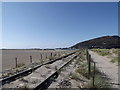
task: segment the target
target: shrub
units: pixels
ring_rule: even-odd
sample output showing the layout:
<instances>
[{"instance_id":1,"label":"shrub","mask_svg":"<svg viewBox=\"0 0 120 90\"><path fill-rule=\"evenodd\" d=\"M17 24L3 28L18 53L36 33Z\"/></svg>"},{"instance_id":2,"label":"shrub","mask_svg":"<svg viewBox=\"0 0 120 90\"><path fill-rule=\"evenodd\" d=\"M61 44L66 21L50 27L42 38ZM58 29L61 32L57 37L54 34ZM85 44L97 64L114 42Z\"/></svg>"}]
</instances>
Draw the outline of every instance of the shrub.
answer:
<instances>
[{"instance_id":1,"label":"shrub","mask_svg":"<svg viewBox=\"0 0 120 90\"><path fill-rule=\"evenodd\" d=\"M113 63L118 62L118 57L114 57L111 61Z\"/></svg>"},{"instance_id":2,"label":"shrub","mask_svg":"<svg viewBox=\"0 0 120 90\"><path fill-rule=\"evenodd\" d=\"M21 67L25 65L24 63L20 63L17 65L17 67Z\"/></svg>"},{"instance_id":3,"label":"shrub","mask_svg":"<svg viewBox=\"0 0 120 90\"><path fill-rule=\"evenodd\" d=\"M117 54L120 52L120 49L112 49L112 53Z\"/></svg>"},{"instance_id":4,"label":"shrub","mask_svg":"<svg viewBox=\"0 0 120 90\"><path fill-rule=\"evenodd\" d=\"M77 73L72 73L71 75L71 79L79 80L78 79L79 77Z\"/></svg>"},{"instance_id":5,"label":"shrub","mask_svg":"<svg viewBox=\"0 0 120 90\"><path fill-rule=\"evenodd\" d=\"M19 87L25 90L29 90L27 89L29 88L27 84L23 84L25 85L23 85Z\"/></svg>"}]
</instances>

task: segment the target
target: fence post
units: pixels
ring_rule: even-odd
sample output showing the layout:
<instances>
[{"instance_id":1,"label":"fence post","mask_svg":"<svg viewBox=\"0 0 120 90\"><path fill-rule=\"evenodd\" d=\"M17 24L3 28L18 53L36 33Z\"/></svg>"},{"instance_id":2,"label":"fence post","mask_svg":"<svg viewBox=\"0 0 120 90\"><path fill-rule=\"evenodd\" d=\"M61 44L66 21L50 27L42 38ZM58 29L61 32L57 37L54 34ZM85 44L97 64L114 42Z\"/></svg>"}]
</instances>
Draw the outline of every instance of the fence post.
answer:
<instances>
[{"instance_id":1,"label":"fence post","mask_svg":"<svg viewBox=\"0 0 120 90\"><path fill-rule=\"evenodd\" d=\"M42 53L41 55L41 61L42 59Z\"/></svg>"},{"instance_id":2,"label":"fence post","mask_svg":"<svg viewBox=\"0 0 120 90\"><path fill-rule=\"evenodd\" d=\"M91 56L88 51L88 48L86 48L86 56L88 63L88 79L90 79L91 71Z\"/></svg>"},{"instance_id":3,"label":"fence post","mask_svg":"<svg viewBox=\"0 0 120 90\"><path fill-rule=\"evenodd\" d=\"M86 48L86 56L87 62L89 58L87 57L89 57L88 52L88 48Z\"/></svg>"},{"instance_id":4,"label":"fence post","mask_svg":"<svg viewBox=\"0 0 120 90\"><path fill-rule=\"evenodd\" d=\"M96 69L95 68L96 66L94 61L94 67L93 78L93 89L95 85L94 86L95 82L95 71Z\"/></svg>"},{"instance_id":5,"label":"fence post","mask_svg":"<svg viewBox=\"0 0 120 90\"><path fill-rule=\"evenodd\" d=\"M32 63L32 56L30 56L30 63Z\"/></svg>"},{"instance_id":6,"label":"fence post","mask_svg":"<svg viewBox=\"0 0 120 90\"><path fill-rule=\"evenodd\" d=\"M89 57L89 66L88 64L89 70L89 78L90 80L91 72L91 56L90 53L88 59Z\"/></svg>"},{"instance_id":7,"label":"fence post","mask_svg":"<svg viewBox=\"0 0 120 90\"><path fill-rule=\"evenodd\" d=\"M46 54L46 60L47 58L47 52Z\"/></svg>"},{"instance_id":8,"label":"fence post","mask_svg":"<svg viewBox=\"0 0 120 90\"><path fill-rule=\"evenodd\" d=\"M52 54L51 52L51 56L52 58Z\"/></svg>"},{"instance_id":9,"label":"fence post","mask_svg":"<svg viewBox=\"0 0 120 90\"><path fill-rule=\"evenodd\" d=\"M17 64L17 57L15 57L16 69L18 67Z\"/></svg>"}]
</instances>

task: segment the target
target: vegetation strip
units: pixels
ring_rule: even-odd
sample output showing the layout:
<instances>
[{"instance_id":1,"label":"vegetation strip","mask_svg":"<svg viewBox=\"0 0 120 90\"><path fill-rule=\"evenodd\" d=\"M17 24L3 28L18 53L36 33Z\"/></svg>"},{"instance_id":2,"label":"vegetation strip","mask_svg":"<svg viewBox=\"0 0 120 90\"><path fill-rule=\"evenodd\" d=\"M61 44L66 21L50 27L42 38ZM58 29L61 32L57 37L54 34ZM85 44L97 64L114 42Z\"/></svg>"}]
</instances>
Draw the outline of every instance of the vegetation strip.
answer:
<instances>
[{"instance_id":1,"label":"vegetation strip","mask_svg":"<svg viewBox=\"0 0 120 90\"><path fill-rule=\"evenodd\" d=\"M119 66L120 64L120 49L91 49L91 51L95 52L102 56L106 56L111 59L111 62L114 63L118 63Z\"/></svg>"}]
</instances>

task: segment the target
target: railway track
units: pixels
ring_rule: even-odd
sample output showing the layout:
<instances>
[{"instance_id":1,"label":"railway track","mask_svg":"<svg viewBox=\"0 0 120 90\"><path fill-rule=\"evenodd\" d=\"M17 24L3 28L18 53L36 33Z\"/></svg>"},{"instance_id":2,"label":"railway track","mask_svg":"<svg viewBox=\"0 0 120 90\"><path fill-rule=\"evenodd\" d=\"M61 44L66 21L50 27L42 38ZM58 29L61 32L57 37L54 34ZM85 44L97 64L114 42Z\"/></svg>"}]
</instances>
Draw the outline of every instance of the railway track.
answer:
<instances>
[{"instance_id":1,"label":"railway track","mask_svg":"<svg viewBox=\"0 0 120 90\"><path fill-rule=\"evenodd\" d=\"M10 76L11 77L2 78L4 79L0 80L0 85L5 85L3 84L9 83L18 79L23 76L26 76L33 72L35 70L41 67L42 66L49 64L51 64L57 61L67 57L76 53L78 51L74 51L76 52L73 52L69 54L56 59L54 59L50 61L44 63L36 66L34 68L30 68L21 72L15 74Z\"/></svg>"},{"instance_id":2,"label":"railway track","mask_svg":"<svg viewBox=\"0 0 120 90\"><path fill-rule=\"evenodd\" d=\"M71 60L75 60L73 59L77 58L77 55L75 56L70 60L64 64L57 70L47 78L37 86L32 90L43 90L47 89L52 82L53 80L54 82L54 78L55 80L58 76L60 71L66 66L70 63L73 61Z\"/></svg>"}]
</instances>

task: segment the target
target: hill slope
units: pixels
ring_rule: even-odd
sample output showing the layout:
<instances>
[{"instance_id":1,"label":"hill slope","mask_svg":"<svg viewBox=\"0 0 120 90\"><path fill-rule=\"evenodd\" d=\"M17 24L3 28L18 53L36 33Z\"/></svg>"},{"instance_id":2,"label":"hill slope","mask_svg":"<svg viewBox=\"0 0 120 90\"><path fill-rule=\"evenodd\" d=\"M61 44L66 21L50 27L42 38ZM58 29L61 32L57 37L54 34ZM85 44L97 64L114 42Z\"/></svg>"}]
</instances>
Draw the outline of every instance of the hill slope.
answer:
<instances>
[{"instance_id":1,"label":"hill slope","mask_svg":"<svg viewBox=\"0 0 120 90\"><path fill-rule=\"evenodd\" d=\"M112 36L105 36L93 39L81 42L69 48L73 48L77 49L82 48L87 48L85 47L90 48L120 48L120 45L117 43L120 42L120 37L116 35Z\"/></svg>"}]
</instances>

